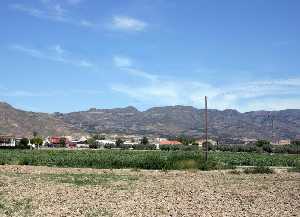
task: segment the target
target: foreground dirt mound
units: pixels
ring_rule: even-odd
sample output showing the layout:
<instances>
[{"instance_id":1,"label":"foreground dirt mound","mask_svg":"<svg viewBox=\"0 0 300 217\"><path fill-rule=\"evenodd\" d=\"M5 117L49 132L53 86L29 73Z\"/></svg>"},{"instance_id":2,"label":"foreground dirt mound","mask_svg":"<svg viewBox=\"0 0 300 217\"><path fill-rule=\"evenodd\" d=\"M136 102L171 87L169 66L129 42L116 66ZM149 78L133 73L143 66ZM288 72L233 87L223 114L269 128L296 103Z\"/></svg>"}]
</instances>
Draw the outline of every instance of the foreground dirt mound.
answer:
<instances>
[{"instance_id":1,"label":"foreground dirt mound","mask_svg":"<svg viewBox=\"0 0 300 217\"><path fill-rule=\"evenodd\" d=\"M277 172L269 175L237 174L232 174L226 171L213 171L209 172L193 171L172 171L168 172L156 171L77 169L21 166L0 166L0 216L281 216L299 216L300 210L300 173Z\"/></svg>"}]
</instances>

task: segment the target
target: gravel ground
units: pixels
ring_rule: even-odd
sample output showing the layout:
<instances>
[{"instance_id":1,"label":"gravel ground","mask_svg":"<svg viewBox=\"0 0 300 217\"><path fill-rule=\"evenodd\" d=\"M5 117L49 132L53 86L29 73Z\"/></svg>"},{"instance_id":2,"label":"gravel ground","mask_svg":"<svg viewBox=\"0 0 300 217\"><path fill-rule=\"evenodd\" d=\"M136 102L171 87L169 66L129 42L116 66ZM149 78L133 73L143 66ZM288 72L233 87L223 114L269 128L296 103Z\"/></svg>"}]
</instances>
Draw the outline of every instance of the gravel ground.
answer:
<instances>
[{"instance_id":1,"label":"gravel ground","mask_svg":"<svg viewBox=\"0 0 300 217\"><path fill-rule=\"evenodd\" d=\"M232 174L228 171L212 171L208 172L198 171L168 171L110 170L39 167L27 166L6 166L0 166L0 216L103 216L223 216L300 216L300 174L285 172L281 170L269 175L260 175Z\"/></svg>"}]
</instances>

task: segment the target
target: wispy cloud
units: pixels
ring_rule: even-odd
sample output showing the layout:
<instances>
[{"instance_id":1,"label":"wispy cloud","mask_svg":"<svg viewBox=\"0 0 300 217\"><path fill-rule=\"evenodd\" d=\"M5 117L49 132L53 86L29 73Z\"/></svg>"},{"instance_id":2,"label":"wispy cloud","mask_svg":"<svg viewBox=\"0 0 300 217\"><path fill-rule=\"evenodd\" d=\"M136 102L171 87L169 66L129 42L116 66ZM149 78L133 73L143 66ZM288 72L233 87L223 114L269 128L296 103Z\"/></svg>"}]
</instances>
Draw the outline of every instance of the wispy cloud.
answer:
<instances>
[{"instance_id":1,"label":"wispy cloud","mask_svg":"<svg viewBox=\"0 0 300 217\"><path fill-rule=\"evenodd\" d=\"M114 16L112 20L112 24L111 24L114 29L128 31L132 31L137 32L145 30L145 29L148 25L146 22L139 20L138 19L126 16Z\"/></svg>"},{"instance_id":2,"label":"wispy cloud","mask_svg":"<svg viewBox=\"0 0 300 217\"><path fill-rule=\"evenodd\" d=\"M153 74L148 73L142 70L140 70L134 67L134 62L131 57L115 55L113 58L113 60L114 66L127 73L131 75L132 76L143 78L147 80L153 81L157 79L157 76Z\"/></svg>"},{"instance_id":3,"label":"wispy cloud","mask_svg":"<svg viewBox=\"0 0 300 217\"><path fill-rule=\"evenodd\" d=\"M76 94L89 95L96 95L103 94L103 91L101 90L82 89L70 90L59 90L39 91L19 90L14 90L6 88L0 92L0 96L5 97L47 97L64 96L68 96Z\"/></svg>"},{"instance_id":4,"label":"wispy cloud","mask_svg":"<svg viewBox=\"0 0 300 217\"><path fill-rule=\"evenodd\" d=\"M139 77L152 81L154 81L158 79L157 75L151 74L141 70L133 68L127 67L123 67L125 68L120 68L124 71L130 74L130 75Z\"/></svg>"},{"instance_id":5,"label":"wispy cloud","mask_svg":"<svg viewBox=\"0 0 300 217\"><path fill-rule=\"evenodd\" d=\"M33 7L23 4L13 4L9 5L11 9L21 12L30 16L36 17L36 18L49 20L68 24L90 28L92 28L96 27L96 24L86 19L77 19L69 13L67 9L63 8L61 4L57 3L53 3L52 1L45 0L41 2L44 2L45 6L42 8L37 8Z\"/></svg>"},{"instance_id":6,"label":"wispy cloud","mask_svg":"<svg viewBox=\"0 0 300 217\"><path fill-rule=\"evenodd\" d=\"M22 45L21 45L16 44L9 47L14 51L17 51L33 57L36 58L42 59L69 64L76 66L88 68L95 67L95 66L91 61L84 59L76 57L70 52L64 49L59 45L57 45L51 46L45 49L39 49L26 47Z\"/></svg>"},{"instance_id":7,"label":"wispy cloud","mask_svg":"<svg viewBox=\"0 0 300 217\"><path fill-rule=\"evenodd\" d=\"M148 82L144 82L139 86L133 86L126 84L113 84L111 87L112 90L126 95L145 104L152 105L174 105L178 104L187 105L192 105L198 107L202 106L204 96L208 96L210 108L221 109L237 108L243 111L267 109L268 110L276 110L290 108L300 108L300 78L292 78L275 80L244 82L238 84L234 84L230 86L217 86L209 83L205 83L197 81L184 80L180 80L169 78L164 78L146 72L148 78ZM152 75L154 79L150 79Z\"/></svg>"},{"instance_id":8,"label":"wispy cloud","mask_svg":"<svg viewBox=\"0 0 300 217\"><path fill-rule=\"evenodd\" d=\"M113 57L113 61L115 66L119 68L127 67L131 67L132 66L132 62L131 58L123 56L122 56L117 55Z\"/></svg>"}]
</instances>

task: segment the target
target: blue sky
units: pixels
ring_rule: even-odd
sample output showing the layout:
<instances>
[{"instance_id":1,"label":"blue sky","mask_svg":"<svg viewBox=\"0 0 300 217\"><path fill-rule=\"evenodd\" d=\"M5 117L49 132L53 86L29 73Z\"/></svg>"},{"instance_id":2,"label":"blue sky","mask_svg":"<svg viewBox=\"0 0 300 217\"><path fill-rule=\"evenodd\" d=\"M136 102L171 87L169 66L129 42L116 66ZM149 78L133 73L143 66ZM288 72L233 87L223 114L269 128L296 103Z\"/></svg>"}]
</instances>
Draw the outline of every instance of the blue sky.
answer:
<instances>
[{"instance_id":1,"label":"blue sky","mask_svg":"<svg viewBox=\"0 0 300 217\"><path fill-rule=\"evenodd\" d=\"M64 112L84 110L92 107L103 108L123 107L131 105L143 110L153 106L179 105L191 105L199 108L203 108L203 99L206 94L209 99L209 107L219 109L236 109L244 112L254 110L277 110L289 108L300 108L300 2L295 0L229 0L225 1L215 0L124 0L120 1L106 0L97 1L86 0L1 0L0 5L0 101L5 101L21 109L46 112Z\"/></svg>"}]
</instances>

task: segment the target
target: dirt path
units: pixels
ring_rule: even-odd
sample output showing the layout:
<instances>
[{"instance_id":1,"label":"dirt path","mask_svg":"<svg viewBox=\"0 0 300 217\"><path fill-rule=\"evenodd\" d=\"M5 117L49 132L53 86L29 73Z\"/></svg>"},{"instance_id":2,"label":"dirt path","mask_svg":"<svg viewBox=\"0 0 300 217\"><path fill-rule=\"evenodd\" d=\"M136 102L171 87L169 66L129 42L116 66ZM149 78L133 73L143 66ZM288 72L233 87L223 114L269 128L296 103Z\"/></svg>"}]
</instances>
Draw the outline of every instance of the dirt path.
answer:
<instances>
[{"instance_id":1,"label":"dirt path","mask_svg":"<svg viewBox=\"0 0 300 217\"><path fill-rule=\"evenodd\" d=\"M261 175L231 174L227 171L213 171L209 172L193 171L172 171L168 172L156 171L108 170L40 167L25 166L0 166L0 216L152 216L254 216L300 216L300 173L279 172L269 175Z\"/></svg>"}]
</instances>

